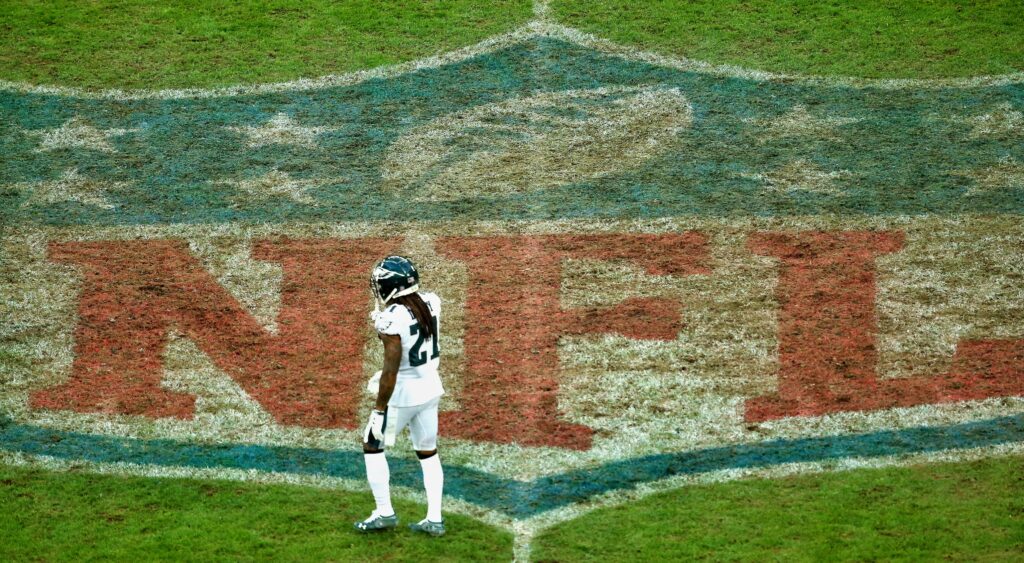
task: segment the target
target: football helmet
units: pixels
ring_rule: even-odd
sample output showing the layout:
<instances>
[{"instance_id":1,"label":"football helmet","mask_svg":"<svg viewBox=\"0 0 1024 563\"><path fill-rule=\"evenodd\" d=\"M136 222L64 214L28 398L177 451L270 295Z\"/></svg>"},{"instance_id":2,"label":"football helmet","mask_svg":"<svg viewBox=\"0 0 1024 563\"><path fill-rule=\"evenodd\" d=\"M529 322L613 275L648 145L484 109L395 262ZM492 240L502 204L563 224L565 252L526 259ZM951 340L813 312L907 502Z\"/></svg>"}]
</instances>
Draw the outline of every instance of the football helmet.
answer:
<instances>
[{"instance_id":1,"label":"football helmet","mask_svg":"<svg viewBox=\"0 0 1024 563\"><path fill-rule=\"evenodd\" d=\"M373 269L371 273L371 288L376 299L379 304L385 304L393 298L411 294L419 290L419 274L412 261L402 256L392 255L381 260Z\"/></svg>"}]
</instances>

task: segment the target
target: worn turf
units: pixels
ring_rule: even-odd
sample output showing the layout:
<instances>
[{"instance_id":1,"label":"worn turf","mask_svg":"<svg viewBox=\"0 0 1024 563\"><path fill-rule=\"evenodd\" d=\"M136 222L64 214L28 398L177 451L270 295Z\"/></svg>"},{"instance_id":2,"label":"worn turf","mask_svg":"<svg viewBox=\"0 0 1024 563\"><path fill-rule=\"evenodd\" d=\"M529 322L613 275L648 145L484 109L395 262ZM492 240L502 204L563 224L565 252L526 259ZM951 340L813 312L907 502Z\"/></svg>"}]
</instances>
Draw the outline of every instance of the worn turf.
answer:
<instances>
[{"instance_id":1,"label":"worn turf","mask_svg":"<svg viewBox=\"0 0 1024 563\"><path fill-rule=\"evenodd\" d=\"M550 11L555 20L611 40L666 54L785 73L888 78L921 78L964 77L1015 72L1024 69L1024 15L1019 1L950 2L939 0L917 0L898 2L879 0L803 0L780 2L773 0L699 0L694 2L654 1L639 5L629 0L603 0L585 3L571 0L553 0Z\"/></svg>"},{"instance_id":2,"label":"worn turf","mask_svg":"<svg viewBox=\"0 0 1024 563\"><path fill-rule=\"evenodd\" d=\"M405 529L405 523L421 519L426 507L400 500L394 504L402 523L396 532L364 536L352 530L351 523L366 516L373 505L370 494L279 485L47 472L0 465L0 561L154 560L269 560L344 561L389 559L426 561L483 560L508 560L511 556L511 534L459 515L446 514L448 534L441 540L417 536Z\"/></svg>"},{"instance_id":3,"label":"worn turf","mask_svg":"<svg viewBox=\"0 0 1024 563\"><path fill-rule=\"evenodd\" d=\"M536 561L621 560L690 560L708 558L719 560L885 560L895 557L913 560L1016 560L1024 553L1024 458L1011 457L966 463L863 470L771 480L744 481L689 487L645 498L631 504L599 510L547 530L536 539L532 555Z\"/></svg>"},{"instance_id":4,"label":"worn turf","mask_svg":"<svg viewBox=\"0 0 1024 563\"><path fill-rule=\"evenodd\" d=\"M750 463L830 462L830 457L965 448L964 435L991 445L1014 441L993 430L1020 429L1017 398L971 406L919 404L901 412L883 410L818 419L794 418L761 426L735 422L742 401L774 389L778 324L774 256L748 246L754 230L893 230L907 245L877 259L877 351L851 357L894 386L947 373L960 340L1022 337L1021 262L1012 251L1023 241L1024 155L1020 83L926 89L852 86L831 80L760 81L745 72L705 73L622 58L558 37L540 36L443 66L326 88L189 99L67 96L30 89L0 92L0 231L0 350L0 407L9 418L2 450L69 463L140 464L277 471L304 470L317 460L334 477L362 479L356 435L279 425L190 339L168 337L161 387L198 396L194 420L28 408L31 394L61 384L69 375L83 285L60 245L90 241L180 240L219 284L264 328L276 324L281 307L313 303L286 283L294 272L252 254L253 241L280 235L302 240L407 236L400 251L415 258L448 307L445 375L450 408L481 414L506 432L517 418L479 408L465 336L472 323L472 267L446 253L446 238L468 235L566 235L700 230L708 235L713 271L682 279L651 274L638 265L572 259L577 275L559 285L532 273L534 295L556 295L548 309L602 307L640 294L685 302L686 323L675 342L573 336L532 352L562 363L558 413L595 429L599 449L516 451L506 444L456 443L446 451L447 497L525 517L573 518L594 505L685 470L714 471ZM530 2L357 2L177 3L165 8L137 1L23 3L0 0L0 79L83 88L193 88L279 81L369 68L441 53L517 27L530 19ZM533 559L1012 559L1024 550L1021 457L995 461L841 473L686 488L580 517L539 535ZM361 539L348 531L370 506L370 495L291 486L49 473L0 466L0 559L509 559L511 534L447 513L452 534L433 544L404 533ZM654 52L787 73L896 78L960 77L1021 71L1024 54L1021 9L1012 3L726 2L601 2L553 2L549 20ZM394 463L395 484L418 487L418 463ZM420 516L424 507L397 502L404 521ZM371 373L380 360L375 341L362 366ZM869 274L851 286L874 296ZM120 265L125 256L105 254L95 263ZM196 316L215 309L190 298ZM328 353L315 360L338 367Z\"/></svg>"},{"instance_id":5,"label":"worn turf","mask_svg":"<svg viewBox=\"0 0 1024 563\"><path fill-rule=\"evenodd\" d=\"M462 47L523 24L532 13L528 0L474 2L470 0L373 2L368 0L344 2L293 0L266 2L195 1L155 3L142 0L81 2L68 0L32 3L0 0L0 79L91 88L157 88L202 87L281 81L353 71L402 62Z\"/></svg>"}]
</instances>

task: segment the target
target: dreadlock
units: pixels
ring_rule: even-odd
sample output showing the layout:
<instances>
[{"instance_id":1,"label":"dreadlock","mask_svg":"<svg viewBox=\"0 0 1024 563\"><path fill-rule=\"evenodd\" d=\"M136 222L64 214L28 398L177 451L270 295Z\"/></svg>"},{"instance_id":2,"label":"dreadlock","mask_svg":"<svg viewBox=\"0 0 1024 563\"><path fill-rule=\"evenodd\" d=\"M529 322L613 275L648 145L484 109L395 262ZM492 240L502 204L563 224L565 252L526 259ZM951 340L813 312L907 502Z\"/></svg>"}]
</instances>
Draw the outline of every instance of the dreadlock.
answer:
<instances>
[{"instance_id":1,"label":"dreadlock","mask_svg":"<svg viewBox=\"0 0 1024 563\"><path fill-rule=\"evenodd\" d=\"M435 338L438 336L433 334L434 330L429 308L418 292L414 292L410 294L394 298L390 301L406 306L416 319L424 338Z\"/></svg>"}]
</instances>

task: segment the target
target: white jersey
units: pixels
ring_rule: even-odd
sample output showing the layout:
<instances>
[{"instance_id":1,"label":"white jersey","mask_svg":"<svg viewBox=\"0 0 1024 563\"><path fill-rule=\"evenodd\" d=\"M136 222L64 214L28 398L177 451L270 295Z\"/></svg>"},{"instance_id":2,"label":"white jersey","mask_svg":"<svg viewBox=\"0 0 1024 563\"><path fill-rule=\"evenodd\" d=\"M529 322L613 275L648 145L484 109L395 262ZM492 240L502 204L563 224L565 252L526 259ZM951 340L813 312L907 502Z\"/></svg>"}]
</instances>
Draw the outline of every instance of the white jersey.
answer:
<instances>
[{"instance_id":1,"label":"white jersey","mask_svg":"<svg viewBox=\"0 0 1024 563\"><path fill-rule=\"evenodd\" d=\"M395 389L388 403L389 407L411 407L426 403L442 395L444 391L438 372L440 351L438 338L424 338L422 330L412 312L401 304L391 304L377 316L374 324L377 331L382 334L397 335L401 338L402 354ZM440 299L436 294L428 292L419 292L431 312L434 334L440 334Z\"/></svg>"}]
</instances>

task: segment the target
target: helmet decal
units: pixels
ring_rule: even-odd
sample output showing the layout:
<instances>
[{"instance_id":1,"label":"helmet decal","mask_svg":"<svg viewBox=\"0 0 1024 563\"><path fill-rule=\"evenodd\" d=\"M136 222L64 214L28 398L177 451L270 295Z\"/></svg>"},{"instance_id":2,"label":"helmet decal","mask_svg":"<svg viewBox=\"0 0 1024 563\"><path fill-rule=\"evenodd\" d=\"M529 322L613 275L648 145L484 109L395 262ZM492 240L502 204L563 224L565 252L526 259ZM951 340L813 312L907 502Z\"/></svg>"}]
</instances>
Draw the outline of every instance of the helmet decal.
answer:
<instances>
[{"instance_id":1,"label":"helmet decal","mask_svg":"<svg viewBox=\"0 0 1024 563\"><path fill-rule=\"evenodd\" d=\"M386 303L392 298L410 294L418 290L419 276L417 269L411 260L402 256L392 255L381 260L371 271L371 288L376 299L381 303Z\"/></svg>"}]
</instances>

